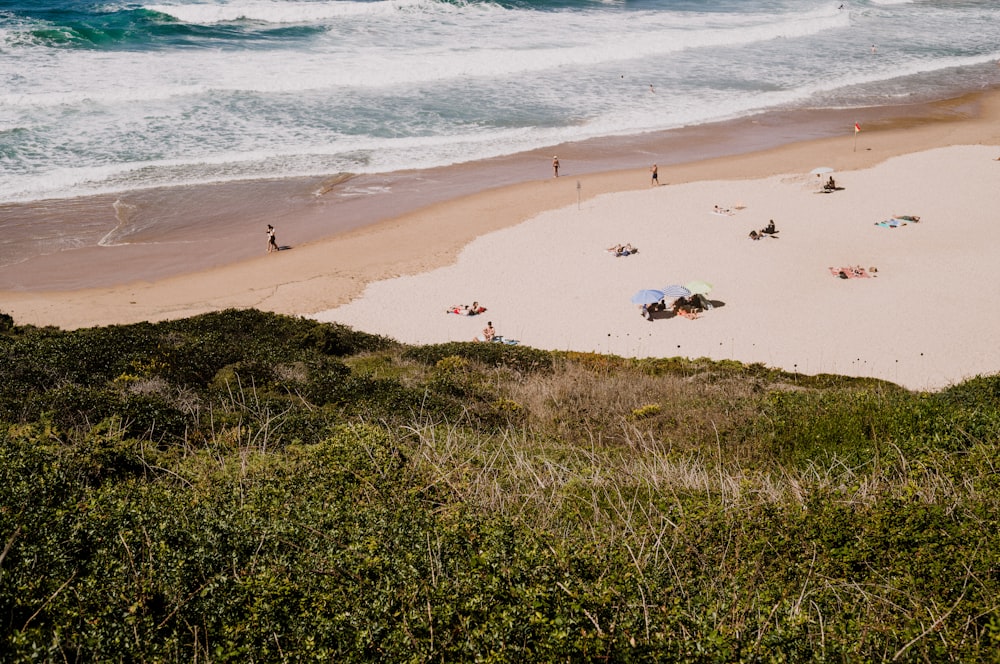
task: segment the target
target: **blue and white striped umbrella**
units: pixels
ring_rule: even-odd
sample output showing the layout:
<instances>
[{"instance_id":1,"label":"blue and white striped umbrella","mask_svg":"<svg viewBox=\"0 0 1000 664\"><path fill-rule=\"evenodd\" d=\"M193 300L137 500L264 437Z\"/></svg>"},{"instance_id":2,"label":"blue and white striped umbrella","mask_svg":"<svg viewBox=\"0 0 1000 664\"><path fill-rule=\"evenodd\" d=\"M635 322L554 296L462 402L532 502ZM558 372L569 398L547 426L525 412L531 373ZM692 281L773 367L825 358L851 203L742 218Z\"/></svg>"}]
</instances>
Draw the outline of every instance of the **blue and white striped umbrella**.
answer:
<instances>
[{"instance_id":1,"label":"blue and white striped umbrella","mask_svg":"<svg viewBox=\"0 0 1000 664\"><path fill-rule=\"evenodd\" d=\"M687 297L691 295L691 291L687 288L683 286L674 284L665 287L662 292L663 292L664 297L673 298Z\"/></svg>"}]
</instances>

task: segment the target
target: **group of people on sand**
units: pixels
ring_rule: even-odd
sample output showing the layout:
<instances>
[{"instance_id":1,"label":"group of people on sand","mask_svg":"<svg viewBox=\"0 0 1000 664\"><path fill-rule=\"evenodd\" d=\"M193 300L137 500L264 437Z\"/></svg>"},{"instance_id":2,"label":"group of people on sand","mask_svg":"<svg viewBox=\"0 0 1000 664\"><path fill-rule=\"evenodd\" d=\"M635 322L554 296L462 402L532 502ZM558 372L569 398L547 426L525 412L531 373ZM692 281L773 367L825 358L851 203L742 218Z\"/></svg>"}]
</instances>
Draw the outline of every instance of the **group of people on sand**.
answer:
<instances>
[{"instance_id":1,"label":"group of people on sand","mask_svg":"<svg viewBox=\"0 0 1000 664\"><path fill-rule=\"evenodd\" d=\"M691 319L699 318L703 311L711 306L703 295L693 294L689 296L677 298L668 306L665 300L650 304L640 305L640 312L643 317L650 321L654 319L654 313L660 311L665 312L669 309L671 315Z\"/></svg>"},{"instance_id":2,"label":"group of people on sand","mask_svg":"<svg viewBox=\"0 0 1000 664\"><path fill-rule=\"evenodd\" d=\"M493 325L492 321L488 321L481 334L473 337L472 341L481 342L500 342L511 345L519 343L518 341L506 338L498 334ZM478 301L474 301L471 305L454 305L446 309L446 313L469 316L473 316L481 314L487 311L486 307L481 306Z\"/></svg>"},{"instance_id":3,"label":"group of people on sand","mask_svg":"<svg viewBox=\"0 0 1000 664\"><path fill-rule=\"evenodd\" d=\"M873 266L866 269L860 265L854 265L842 267L830 267L829 269L832 275L841 279L866 278L873 277L878 272L877 267Z\"/></svg>"},{"instance_id":4,"label":"group of people on sand","mask_svg":"<svg viewBox=\"0 0 1000 664\"><path fill-rule=\"evenodd\" d=\"M454 305L446 309L446 313L470 316L478 315L485 312L487 309L481 306L478 301L474 301L471 305ZM492 321L488 321L481 334L473 338L472 341L482 342L505 341L508 343L517 343L512 341L506 341L498 334L493 326Z\"/></svg>"},{"instance_id":5,"label":"group of people on sand","mask_svg":"<svg viewBox=\"0 0 1000 664\"><path fill-rule=\"evenodd\" d=\"M453 305L446 309L446 313L471 316L480 314L485 312L487 309L479 304L478 301L474 301L471 305Z\"/></svg>"},{"instance_id":6,"label":"group of people on sand","mask_svg":"<svg viewBox=\"0 0 1000 664\"><path fill-rule=\"evenodd\" d=\"M766 236L775 237L779 231L777 230L773 219L771 219L765 228L759 230L752 230L748 237L753 240L759 240Z\"/></svg>"}]
</instances>

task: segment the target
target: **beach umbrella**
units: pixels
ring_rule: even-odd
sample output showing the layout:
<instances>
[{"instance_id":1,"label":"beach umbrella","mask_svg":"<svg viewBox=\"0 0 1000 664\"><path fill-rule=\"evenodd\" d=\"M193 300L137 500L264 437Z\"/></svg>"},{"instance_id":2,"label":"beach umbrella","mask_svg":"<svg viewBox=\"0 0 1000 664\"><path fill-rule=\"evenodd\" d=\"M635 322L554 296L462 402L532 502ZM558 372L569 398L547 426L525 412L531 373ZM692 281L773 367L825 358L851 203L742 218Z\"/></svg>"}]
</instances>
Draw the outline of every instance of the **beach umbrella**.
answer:
<instances>
[{"instance_id":1,"label":"beach umbrella","mask_svg":"<svg viewBox=\"0 0 1000 664\"><path fill-rule=\"evenodd\" d=\"M662 292L663 292L664 297L677 298L690 296L693 292L684 286L673 284L665 287Z\"/></svg>"},{"instance_id":2,"label":"beach umbrella","mask_svg":"<svg viewBox=\"0 0 1000 664\"><path fill-rule=\"evenodd\" d=\"M664 299L664 292L659 290L651 289L644 289L639 291L631 297L631 302L638 305L654 303Z\"/></svg>"},{"instance_id":3,"label":"beach umbrella","mask_svg":"<svg viewBox=\"0 0 1000 664\"><path fill-rule=\"evenodd\" d=\"M809 173L815 175L820 175L834 172L834 168L823 166L812 169Z\"/></svg>"},{"instance_id":4,"label":"beach umbrella","mask_svg":"<svg viewBox=\"0 0 1000 664\"><path fill-rule=\"evenodd\" d=\"M692 294L706 295L712 290L713 286L705 281L699 280L693 280L684 285Z\"/></svg>"}]
</instances>

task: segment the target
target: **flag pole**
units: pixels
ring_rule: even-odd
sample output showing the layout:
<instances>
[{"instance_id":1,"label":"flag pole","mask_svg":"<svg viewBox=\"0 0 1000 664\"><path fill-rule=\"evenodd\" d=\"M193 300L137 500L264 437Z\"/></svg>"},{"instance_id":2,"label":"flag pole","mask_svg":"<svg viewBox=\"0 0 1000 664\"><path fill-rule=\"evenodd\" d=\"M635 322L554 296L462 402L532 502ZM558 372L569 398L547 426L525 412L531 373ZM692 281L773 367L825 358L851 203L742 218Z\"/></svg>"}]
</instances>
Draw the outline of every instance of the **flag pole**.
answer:
<instances>
[{"instance_id":1,"label":"flag pole","mask_svg":"<svg viewBox=\"0 0 1000 664\"><path fill-rule=\"evenodd\" d=\"M857 136L860 130L857 120L854 126L854 133L853 152L856 152L857 138Z\"/></svg>"}]
</instances>

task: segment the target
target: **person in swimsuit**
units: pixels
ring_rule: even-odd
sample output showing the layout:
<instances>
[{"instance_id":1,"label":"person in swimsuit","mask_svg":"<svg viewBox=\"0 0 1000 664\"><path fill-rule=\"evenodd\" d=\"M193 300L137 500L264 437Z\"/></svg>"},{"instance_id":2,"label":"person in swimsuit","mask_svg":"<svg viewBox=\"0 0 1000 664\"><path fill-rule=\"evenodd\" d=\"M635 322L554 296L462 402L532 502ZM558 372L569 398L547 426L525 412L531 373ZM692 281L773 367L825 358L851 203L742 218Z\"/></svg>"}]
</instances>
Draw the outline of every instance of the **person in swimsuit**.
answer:
<instances>
[{"instance_id":1,"label":"person in swimsuit","mask_svg":"<svg viewBox=\"0 0 1000 664\"><path fill-rule=\"evenodd\" d=\"M268 238L267 243L267 253L270 253L279 249L279 248L276 242L275 231L272 225L268 224L266 233Z\"/></svg>"},{"instance_id":2,"label":"person in swimsuit","mask_svg":"<svg viewBox=\"0 0 1000 664\"><path fill-rule=\"evenodd\" d=\"M559 177L559 160L557 156L554 156L552 163L554 173L554 177Z\"/></svg>"},{"instance_id":3,"label":"person in swimsuit","mask_svg":"<svg viewBox=\"0 0 1000 664\"><path fill-rule=\"evenodd\" d=\"M650 167L651 175L651 185L658 185L658 169L655 163Z\"/></svg>"}]
</instances>

